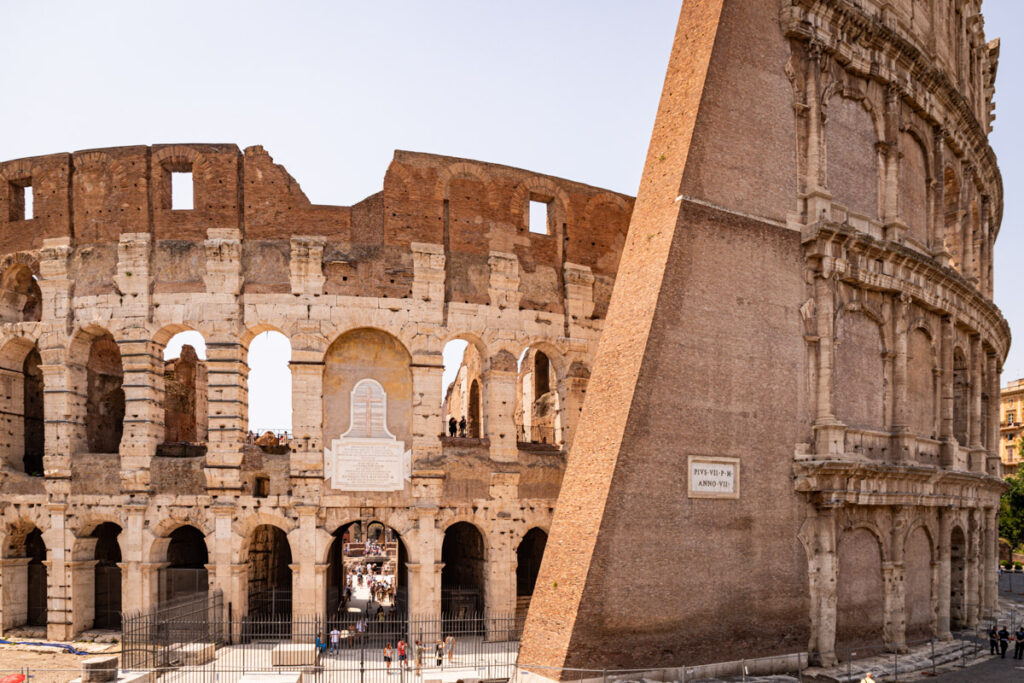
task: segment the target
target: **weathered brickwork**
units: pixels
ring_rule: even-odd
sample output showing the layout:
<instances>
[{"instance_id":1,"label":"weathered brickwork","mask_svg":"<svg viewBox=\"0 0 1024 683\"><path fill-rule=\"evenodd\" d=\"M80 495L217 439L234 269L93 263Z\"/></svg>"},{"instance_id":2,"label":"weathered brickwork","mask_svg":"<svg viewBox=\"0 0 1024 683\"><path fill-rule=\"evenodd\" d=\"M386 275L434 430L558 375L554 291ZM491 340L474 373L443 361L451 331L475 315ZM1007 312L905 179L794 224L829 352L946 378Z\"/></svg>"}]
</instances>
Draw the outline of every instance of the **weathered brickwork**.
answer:
<instances>
[{"instance_id":1,"label":"weathered brickwork","mask_svg":"<svg viewBox=\"0 0 1024 683\"><path fill-rule=\"evenodd\" d=\"M436 613L443 602L442 548L449 529L478 549L471 572L451 568L452 581L470 577L483 607L508 613L524 602L516 586L532 586L553 508L632 211L633 198L516 168L430 155L397 151L379 192L351 207L313 205L286 171L261 148L192 144L93 150L0 162L0 336L2 418L0 488L0 628L45 625L51 638L66 638L109 620L111 576L120 568L118 606L133 612L196 589L220 589L238 616L247 612L253 592L289 589L292 609L301 615L333 610L342 573L331 567L332 545L342 532L376 519L397 532L403 546L402 597L412 613ZM401 491L365 492L336 489L324 472L325 448L349 427L351 389L367 377L387 391L387 428L410 451L411 471ZM248 346L258 333L280 331L290 340L293 437L288 448L256 446L248 437ZM468 341L476 391L458 410L478 410L468 438L443 439L442 350L454 338ZM533 443L516 416L522 414L518 360L542 349L550 371L547 443ZM163 348L174 334L198 330L207 344L205 364L190 352L165 366ZM191 173L193 209L177 209L172 177ZM547 204L548 233L529 232L530 202ZM517 549L534 572L517 580ZM25 607L26 590L42 598Z\"/></svg>"},{"instance_id":2,"label":"weathered brickwork","mask_svg":"<svg viewBox=\"0 0 1024 683\"><path fill-rule=\"evenodd\" d=\"M896 0L686 0L681 15L643 177L558 505L545 555L518 659L536 677L559 677L558 667L613 668L672 666L809 650L820 663L831 663L849 647L882 646L897 652L917 637L949 638L951 629L975 625L995 607L996 520L1000 490L998 394L1000 369L1010 342L1009 327L992 301L992 251L1002 212L1002 183L988 139L999 42L985 43L979 2ZM716 460L738 477L723 495L708 495L687 467L692 458Z\"/></svg>"}]
</instances>

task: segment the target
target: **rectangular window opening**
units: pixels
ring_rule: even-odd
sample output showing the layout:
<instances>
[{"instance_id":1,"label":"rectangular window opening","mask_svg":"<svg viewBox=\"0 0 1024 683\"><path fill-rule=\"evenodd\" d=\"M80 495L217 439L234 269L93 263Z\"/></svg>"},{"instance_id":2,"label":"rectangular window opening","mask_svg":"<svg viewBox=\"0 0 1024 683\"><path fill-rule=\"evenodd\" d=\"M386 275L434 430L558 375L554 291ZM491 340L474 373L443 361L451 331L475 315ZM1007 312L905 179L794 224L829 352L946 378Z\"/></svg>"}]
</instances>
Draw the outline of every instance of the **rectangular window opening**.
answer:
<instances>
[{"instance_id":1,"label":"rectangular window opening","mask_svg":"<svg viewBox=\"0 0 1024 683\"><path fill-rule=\"evenodd\" d=\"M171 210L191 210L194 208L193 203L193 175L191 171L183 172L172 171L171 176Z\"/></svg>"},{"instance_id":2,"label":"rectangular window opening","mask_svg":"<svg viewBox=\"0 0 1024 683\"><path fill-rule=\"evenodd\" d=\"M529 233L543 234L545 235L550 234L548 219L548 202L535 200L531 200L529 204Z\"/></svg>"},{"instance_id":3,"label":"rectangular window opening","mask_svg":"<svg viewBox=\"0 0 1024 683\"><path fill-rule=\"evenodd\" d=\"M27 178L9 182L9 220L13 221L28 220L34 218L34 198L31 178Z\"/></svg>"}]
</instances>

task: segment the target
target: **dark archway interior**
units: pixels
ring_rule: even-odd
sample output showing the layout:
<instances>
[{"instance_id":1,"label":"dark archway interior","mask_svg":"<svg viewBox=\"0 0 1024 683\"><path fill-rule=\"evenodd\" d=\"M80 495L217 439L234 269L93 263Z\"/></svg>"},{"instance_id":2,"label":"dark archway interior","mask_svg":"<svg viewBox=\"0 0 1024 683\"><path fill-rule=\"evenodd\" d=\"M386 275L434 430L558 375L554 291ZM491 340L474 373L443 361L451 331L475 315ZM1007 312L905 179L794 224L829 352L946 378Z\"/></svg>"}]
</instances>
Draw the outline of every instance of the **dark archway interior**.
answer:
<instances>
[{"instance_id":1,"label":"dark archway interior","mask_svg":"<svg viewBox=\"0 0 1024 683\"><path fill-rule=\"evenodd\" d=\"M275 526L260 525L253 533L248 556L248 615L287 615L291 614L292 596L292 581L291 570L292 556L287 536L283 530Z\"/></svg>"},{"instance_id":2,"label":"dark archway interior","mask_svg":"<svg viewBox=\"0 0 1024 683\"><path fill-rule=\"evenodd\" d=\"M125 396L122 385L123 381L123 368L119 348L111 335L107 333L98 337L92 342L87 366L87 415L86 428L89 451L93 453L118 453L122 435L125 412Z\"/></svg>"},{"instance_id":3,"label":"dark archway interior","mask_svg":"<svg viewBox=\"0 0 1024 683\"><path fill-rule=\"evenodd\" d=\"M30 475L41 476L43 471L44 437L43 376L40 368L41 358L37 348L33 347L26 357L23 364L23 404L24 426L24 450L23 457L24 471Z\"/></svg>"},{"instance_id":4,"label":"dark archway interior","mask_svg":"<svg viewBox=\"0 0 1024 683\"><path fill-rule=\"evenodd\" d=\"M964 533L961 528L957 527L952 530L950 545L950 628L955 629L965 627L967 606L966 601L966 541Z\"/></svg>"},{"instance_id":5,"label":"dark archway interior","mask_svg":"<svg viewBox=\"0 0 1024 683\"><path fill-rule=\"evenodd\" d=\"M517 586L517 596L532 596L536 583L537 577L547 540L547 535L542 529L534 528L525 535L517 549L517 568L516 572Z\"/></svg>"},{"instance_id":6,"label":"dark archway interior","mask_svg":"<svg viewBox=\"0 0 1024 683\"><path fill-rule=\"evenodd\" d=\"M95 608L94 627L104 629L119 629L121 625L121 609L122 581L121 570L117 565L123 560L117 538L123 529L115 523L107 522L98 526L92 535L97 541L95 549L95 558L97 562L94 571L94 602Z\"/></svg>"},{"instance_id":7,"label":"dark archway interior","mask_svg":"<svg viewBox=\"0 0 1024 683\"><path fill-rule=\"evenodd\" d=\"M47 626L47 567L43 564L46 559L46 547L40 530L36 527L27 536L25 542L25 554L29 558L27 580L27 613L26 624L30 626Z\"/></svg>"},{"instance_id":8,"label":"dark archway interior","mask_svg":"<svg viewBox=\"0 0 1024 683\"><path fill-rule=\"evenodd\" d=\"M449 527L445 532L442 547L442 611L453 616L460 617L472 614L482 614L484 609L484 569L485 565L483 537L474 525L466 522L458 522Z\"/></svg>"},{"instance_id":9,"label":"dark archway interior","mask_svg":"<svg viewBox=\"0 0 1024 683\"><path fill-rule=\"evenodd\" d=\"M162 571L163 580L162 593L164 600L171 600L208 592L208 573L205 566L208 562L208 553L204 536L201 531L192 526L183 526L176 529L171 533L167 553L168 566Z\"/></svg>"},{"instance_id":10,"label":"dark archway interior","mask_svg":"<svg viewBox=\"0 0 1024 683\"><path fill-rule=\"evenodd\" d=\"M540 351L535 352L535 360L533 377L534 379L534 401L550 391L550 362L547 355Z\"/></svg>"}]
</instances>

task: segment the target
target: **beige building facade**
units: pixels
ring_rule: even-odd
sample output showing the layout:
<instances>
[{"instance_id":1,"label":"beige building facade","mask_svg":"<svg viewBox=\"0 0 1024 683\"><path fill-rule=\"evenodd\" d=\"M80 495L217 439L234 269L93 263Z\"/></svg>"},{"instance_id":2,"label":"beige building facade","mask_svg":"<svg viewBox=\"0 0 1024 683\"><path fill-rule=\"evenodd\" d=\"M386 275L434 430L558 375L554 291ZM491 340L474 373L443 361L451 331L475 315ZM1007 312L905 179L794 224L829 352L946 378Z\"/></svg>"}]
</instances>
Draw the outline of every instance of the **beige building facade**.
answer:
<instances>
[{"instance_id":1,"label":"beige building facade","mask_svg":"<svg viewBox=\"0 0 1024 683\"><path fill-rule=\"evenodd\" d=\"M1000 400L1000 436L999 451L1005 475L1016 474L1023 457L1021 453L1021 436L1024 431L1024 379L1019 379L1010 382L1001 389Z\"/></svg>"},{"instance_id":2,"label":"beige building facade","mask_svg":"<svg viewBox=\"0 0 1024 683\"><path fill-rule=\"evenodd\" d=\"M220 590L237 617L251 612L267 589L288 594L294 615L334 611L343 582L341 543L365 539L372 522L399 545L399 599L410 614L437 614L454 599L491 613L509 613L528 604L629 220L633 198L532 172L460 159L396 151L380 192L351 207L311 205L295 181L262 148L227 145L176 145L95 150L0 162L0 241L2 282L3 436L0 481L0 628L45 627L49 638L67 639L125 612L144 611L197 592ZM290 343L292 437L287 448L258 446L248 436L248 345L267 330L283 333ZM476 411L468 437L447 438L441 352L451 340L467 341L475 389L457 409ZM521 364L535 362L542 355L559 427L545 443L534 443L522 424ZM165 366L164 346L181 331L199 331L206 344L205 364L188 352ZM193 208L177 209L172 175L191 178ZM530 231L530 210L545 212L547 229Z\"/></svg>"}]
</instances>

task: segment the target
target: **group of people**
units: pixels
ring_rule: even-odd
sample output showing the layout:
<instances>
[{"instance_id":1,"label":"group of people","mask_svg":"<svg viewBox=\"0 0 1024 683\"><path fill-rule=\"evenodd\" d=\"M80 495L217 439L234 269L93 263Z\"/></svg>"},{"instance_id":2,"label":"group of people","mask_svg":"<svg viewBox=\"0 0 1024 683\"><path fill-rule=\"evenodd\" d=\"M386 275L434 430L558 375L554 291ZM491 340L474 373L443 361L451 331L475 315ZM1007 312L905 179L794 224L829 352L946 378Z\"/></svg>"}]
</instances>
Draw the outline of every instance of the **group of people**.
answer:
<instances>
[{"instance_id":1,"label":"group of people","mask_svg":"<svg viewBox=\"0 0 1024 683\"><path fill-rule=\"evenodd\" d=\"M450 437L454 438L458 435L459 437L464 438L467 436L467 420L464 415L460 420L456 421L455 417L450 417L448 421L448 428Z\"/></svg>"},{"instance_id":2,"label":"group of people","mask_svg":"<svg viewBox=\"0 0 1024 683\"><path fill-rule=\"evenodd\" d=\"M383 651L383 659L388 673L390 673L393 657L397 656L397 665L400 669L409 670L408 653L409 645L403 640L398 640L396 648L392 648L391 642L387 642ZM436 667L443 667L446 658L450 666L454 660L455 638L449 634L446 638L438 639L434 645L434 659ZM428 647L423 641L416 639L414 645L413 652L415 671L418 675L426 662Z\"/></svg>"},{"instance_id":3,"label":"group of people","mask_svg":"<svg viewBox=\"0 0 1024 683\"><path fill-rule=\"evenodd\" d=\"M998 654L1004 659L1010 643L1012 640L1015 644L1013 659L1024 659L1024 625L1019 626L1017 630L1012 634L1006 629L1005 625L997 629L994 623L988 633L990 645L990 654L994 655Z\"/></svg>"}]
</instances>

